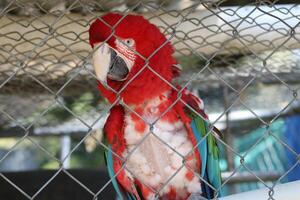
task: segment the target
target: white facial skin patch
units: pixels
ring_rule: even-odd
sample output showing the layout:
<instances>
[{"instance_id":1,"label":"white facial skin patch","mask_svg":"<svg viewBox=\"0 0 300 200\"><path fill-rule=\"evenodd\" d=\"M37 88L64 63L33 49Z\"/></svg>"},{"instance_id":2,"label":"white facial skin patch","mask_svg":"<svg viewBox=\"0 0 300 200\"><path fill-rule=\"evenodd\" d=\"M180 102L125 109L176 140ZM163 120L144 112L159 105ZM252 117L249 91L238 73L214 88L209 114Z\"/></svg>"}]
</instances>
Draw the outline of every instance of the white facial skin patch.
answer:
<instances>
[{"instance_id":1,"label":"white facial skin patch","mask_svg":"<svg viewBox=\"0 0 300 200\"><path fill-rule=\"evenodd\" d=\"M109 45L105 43L100 43L95 45L94 49L96 49L93 54L93 58L92 59L93 65L97 78L102 82L106 83L107 79L107 75L109 71L110 60L111 58L111 53Z\"/></svg>"},{"instance_id":2,"label":"white facial skin patch","mask_svg":"<svg viewBox=\"0 0 300 200\"><path fill-rule=\"evenodd\" d=\"M117 50L118 55L122 58L123 58L126 64L130 71L132 67L133 67L136 56L134 52L135 50L135 43L133 39L121 39L119 38L115 40L115 43ZM131 43L130 45L128 42L129 40Z\"/></svg>"}]
</instances>

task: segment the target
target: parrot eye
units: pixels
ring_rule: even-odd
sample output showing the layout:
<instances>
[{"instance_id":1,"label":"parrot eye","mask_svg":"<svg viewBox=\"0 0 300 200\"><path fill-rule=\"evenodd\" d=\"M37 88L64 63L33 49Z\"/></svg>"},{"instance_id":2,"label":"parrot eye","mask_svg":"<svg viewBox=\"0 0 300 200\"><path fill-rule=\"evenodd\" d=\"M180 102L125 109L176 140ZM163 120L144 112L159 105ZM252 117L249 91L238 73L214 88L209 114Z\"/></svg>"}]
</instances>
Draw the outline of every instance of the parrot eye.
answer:
<instances>
[{"instance_id":1,"label":"parrot eye","mask_svg":"<svg viewBox=\"0 0 300 200\"><path fill-rule=\"evenodd\" d=\"M127 46L132 47L134 46L134 40L132 39L125 39L124 42Z\"/></svg>"}]
</instances>

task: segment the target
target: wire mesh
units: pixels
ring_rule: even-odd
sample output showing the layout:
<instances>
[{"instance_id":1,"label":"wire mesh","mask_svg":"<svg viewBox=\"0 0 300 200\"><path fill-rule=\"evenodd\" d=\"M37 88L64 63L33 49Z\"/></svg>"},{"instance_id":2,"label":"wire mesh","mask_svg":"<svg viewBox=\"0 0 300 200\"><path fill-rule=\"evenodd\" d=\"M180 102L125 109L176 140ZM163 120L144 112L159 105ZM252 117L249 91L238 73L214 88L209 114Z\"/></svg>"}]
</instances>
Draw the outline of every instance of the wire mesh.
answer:
<instances>
[{"instance_id":1,"label":"wire mesh","mask_svg":"<svg viewBox=\"0 0 300 200\"><path fill-rule=\"evenodd\" d=\"M34 146L34 151L43 152L43 156L57 164L56 172L34 192L28 193L0 172L1 177L15 188L27 199L38 199L40 194L60 173L64 173L91 195L94 200L111 184L113 178L93 191L79 179L71 174L65 164L79 147L90 143L107 151L111 151L110 147L101 140L101 128L110 110L118 104L122 105L127 111L144 122L149 130L137 144L125 156L110 152L123 163L121 168L116 172L115 177L124 169L132 176L137 176L126 164L129 159L146 140L153 138L180 157L180 166L158 189L142 181L153 193L153 198L158 199L160 195L181 169L188 166L183 162L186 157L157 134L154 130L155 124L179 102L202 117L195 109L181 98L186 88L197 93L205 93L201 97L215 103L211 96L218 92L223 109L219 109L220 103L208 108L208 112L218 110L217 114L208 121L210 129L203 139L191 149L190 154L209 136L214 137L222 147L226 158L228 175L223 177L222 187L215 188L205 181L200 174L189 168L195 176L208 184L215 192L214 198L218 198L220 192L242 171L248 173L252 180L269 189L269 199L273 199L275 186L281 182L294 169L299 165L300 154L274 133L271 127L279 118L289 115L293 112L298 113L300 72L299 61L299 41L300 7L296 4L278 4L281 2L257 1L241 6L225 6L225 2L212 0L204 1L97 1L81 0L69 1L59 0L51 2L40 0L38 1L0 1L0 92L0 127L1 137L19 137L0 158L0 164L22 144L27 143ZM93 70L91 62L92 55L97 49L91 49L88 39L88 28L93 21L109 11L122 13L124 17L113 26L112 31L130 12L142 15L157 26L168 39L147 58L133 50L135 54L143 59L145 63L139 72L118 91L112 91L119 97L129 84L145 70L149 70L177 92L177 98L158 117L150 121L125 102L118 98L111 104L105 103L97 90L97 77ZM276 145L293 154L297 161L289 168L269 180L253 169L246 159L263 142L272 137ZM183 69L182 75L174 81L183 89L178 88L174 83L167 80L149 65L149 60L170 41L174 47L176 56ZM59 156L40 143L35 137L39 136L44 137L56 134L63 136L75 135L79 139L66 153ZM238 151L234 145L234 137L238 134L244 134L259 127L263 127L263 133L244 151ZM251 115L251 120L256 121L254 126L246 128L233 120L236 111L241 109ZM225 134L224 138L217 137L212 126L218 126ZM267 117L257 111L260 106L268 111ZM249 94L252 90L257 90L252 99ZM82 93L93 93L82 98ZM53 112L62 118L53 118ZM265 102L267 97L271 98L270 102ZM272 86L276 86L272 94ZM110 37L115 36L113 31ZM240 164L235 164L236 159Z\"/></svg>"}]
</instances>

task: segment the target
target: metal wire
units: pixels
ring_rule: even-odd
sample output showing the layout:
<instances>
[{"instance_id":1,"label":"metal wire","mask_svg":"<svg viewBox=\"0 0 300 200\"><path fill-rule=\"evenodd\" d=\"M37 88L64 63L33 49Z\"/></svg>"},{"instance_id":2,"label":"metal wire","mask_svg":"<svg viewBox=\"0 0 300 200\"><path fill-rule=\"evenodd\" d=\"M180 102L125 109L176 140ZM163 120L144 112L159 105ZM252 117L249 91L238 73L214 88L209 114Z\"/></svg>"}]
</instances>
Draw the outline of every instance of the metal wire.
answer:
<instances>
[{"instance_id":1,"label":"metal wire","mask_svg":"<svg viewBox=\"0 0 300 200\"><path fill-rule=\"evenodd\" d=\"M130 112L146 123L150 130L125 157L112 152L123 164L120 170L116 172L115 177L125 168L132 176L136 175L125 165L129 158L149 136L153 136L183 159L193 152L209 135L216 138L217 142L240 159L240 165L236 166L219 188L215 188L204 180L197 172L192 172L215 191L215 200L222 190L241 167L246 170L262 184L269 189L269 199L273 199L274 187L292 170L299 164L299 155L295 150L279 137L272 133L270 125L292 108L294 103L299 101L298 94L300 87L294 83L300 84L300 54L298 49L300 45L300 5L282 5L274 4L270 5L268 1L257 1L246 6L238 6L224 7L221 1L186 1L182 3L167 1L117 1L113 3L102 1L76 0L71 3L62 0L59 8L46 1L26 2L15 0L3 5L0 10L0 98L9 96L8 101L1 101L0 112L2 116L0 120L0 126L13 125L21 129L21 136L5 155L0 160L0 164L22 143L29 141L49 159L59 163L59 167L54 175L47 181L31 196L1 172L0 176L28 199L35 199L55 178L60 172L64 173L95 198L111 183L112 178L95 193L80 180L72 175L63 165L87 138L91 137L105 150L112 151L107 145L93 137L92 132L98 122L104 118L115 105L120 104ZM108 106L101 115L89 122L69 108L63 100L65 96L88 91L97 93L97 78L92 70L91 61L92 53L98 49L91 50L88 40L88 30L90 23L97 18L104 21L99 17L108 11L118 11L125 15L113 26L108 26L113 30L108 39L115 35L115 28L130 12L137 12L156 24L168 39L146 59L140 53L133 50L135 54L145 61L145 65L119 91L115 91L107 85L118 97L115 102ZM183 90L187 88L194 88L198 85L203 85L209 91L213 84L227 88L234 94L234 98L224 110L214 121L208 122L210 129L198 144L186 155L181 155L178 151L163 140L153 130L154 124L159 120L179 102L202 118L204 117L181 98ZM142 73L146 68L178 92L177 99L153 121L148 121L129 105L120 99L120 93L125 90L130 83ZM87 129L86 133L64 158L59 159L29 135L30 131L57 104ZM234 149L226 140L218 137L213 128L238 102L265 126L265 131L253 145L242 154ZM271 186L257 175L245 162L245 158L264 140L270 136L276 139L277 143L293 154L298 160L295 164L278 178ZM264 119L240 97L252 86L258 83L279 84L286 88L292 97L270 120ZM149 61L168 42L172 43L176 51L175 56L179 58L189 56L197 58L199 62L193 67L184 67L183 76L176 81L181 85L181 90L163 77L149 65ZM23 124L18 117L20 110L13 106L5 106L12 97L25 94L31 94L31 99L40 97L45 94L48 98L46 106L39 98L36 104L42 109L29 123ZM190 168L183 163L176 171L160 188L156 189L143 182L158 198L161 192L179 172L184 167ZM21 106L22 112L29 113L34 112ZM236 88L242 81L243 86Z\"/></svg>"}]
</instances>

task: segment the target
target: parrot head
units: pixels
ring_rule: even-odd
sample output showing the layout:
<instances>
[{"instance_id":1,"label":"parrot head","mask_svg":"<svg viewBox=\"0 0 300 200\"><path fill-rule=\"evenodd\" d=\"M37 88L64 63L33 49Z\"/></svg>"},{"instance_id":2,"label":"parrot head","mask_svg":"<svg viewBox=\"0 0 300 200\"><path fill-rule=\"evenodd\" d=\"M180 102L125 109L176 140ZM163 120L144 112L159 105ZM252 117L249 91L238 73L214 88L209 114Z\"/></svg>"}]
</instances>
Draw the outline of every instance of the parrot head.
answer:
<instances>
[{"instance_id":1,"label":"parrot head","mask_svg":"<svg viewBox=\"0 0 300 200\"><path fill-rule=\"evenodd\" d=\"M117 99L117 96L122 98L125 103L132 104L137 104L154 97L161 93L170 89L170 87L166 81L170 81L175 77L174 65L176 62L173 56L173 49L170 43L157 27L141 16L129 14L125 15L114 13L108 13L97 19L91 24L89 31L89 41L94 50L92 62L98 79L98 87L101 93L112 103Z\"/></svg>"}]
</instances>

